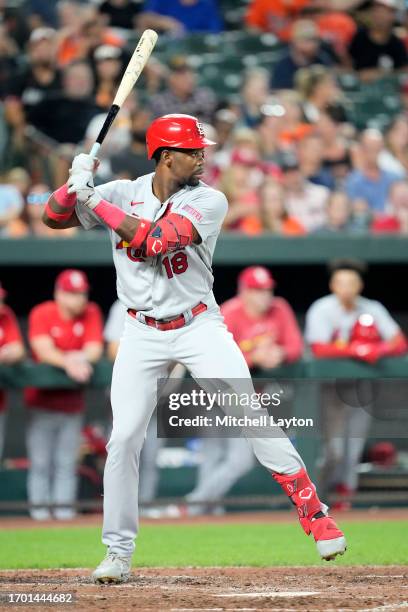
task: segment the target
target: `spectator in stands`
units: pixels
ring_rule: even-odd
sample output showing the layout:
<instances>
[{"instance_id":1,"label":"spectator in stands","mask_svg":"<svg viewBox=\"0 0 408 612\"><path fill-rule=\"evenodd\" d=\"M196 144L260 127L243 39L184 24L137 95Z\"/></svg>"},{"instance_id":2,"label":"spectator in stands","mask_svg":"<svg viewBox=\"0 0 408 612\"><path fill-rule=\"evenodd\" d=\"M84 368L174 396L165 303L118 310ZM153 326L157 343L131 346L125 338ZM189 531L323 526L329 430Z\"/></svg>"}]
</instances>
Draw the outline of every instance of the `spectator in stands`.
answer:
<instances>
[{"instance_id":1,"label":"spectator in stands","mask_svg":"<svg viewBox=\"0 0 408 612\"><path fill-rule=\"evenodd\" d=\"M388 75L393 71L406 69L408 62L407 51L402 41L395 35L393 31L396 20L398 5L398 0L373 0L369 18L369 25L360 28L351 41L349 49L353 67L359 74L360 79L367 81L372 81Z\"/></svg>"},{"instance_id":2,"label":"spectator in stands","mask_svg":"<svg viewBox=\"0 0 408 612\"><path fill-rule=\"evenodd\" d=\"M324 153L323 142L319 134L315 132L307 136L301 140L298 145L298 153L300 169L303 176L309 181L317 185L322 185L330 189L334 189L335 185L334 179L331 173L323 165L323 157Z\"/></svg>"},{"instance_id":3,"label":"spectator in stands","mask_svg":"<svg viewBox=\"0 0 408 612\"><path fill-rule=\"evenodd\" d=\"M0 236L4 236L9 234L11 224L18 218L23 210L24 202L22 195L15 185L7 183L3 184L0 184Z\"/></svg>"},{"instance_id":4,"label":"spectator in stands","mask_svg":"<svg viewBox=\"0 0 408 612\"><path fill-rule=\"evenodd\" d=\"M399 233L404 235L408 235L408 181L397 181L391 186L387 206L390 212L387 214L377 216L373 221L371 227L371 231L375 233Z\"/></svg>"},{"instance_id":5,"label":"spectator in stands","mask_svg":"<svg viewBox=\"0 0 408 612\"><path fill-rule=\"evenodd\" d=\"M285 42L289 40L292 25L294 21L303 15L314 14L320 31L320 37L335 44L336 50L348 40L354 30L353 20L342 12L352 9L361 4L362 0L252 0L249 4L246 19L247 26L252 30L270 32L274 34L281 40Z\"/></svg>"},{"instance_id":6,"label":"spectator in stands","mask_svg":"<svg viewBox=\"0 0 408 612\"><path fill-rule=\"evenodd\" d=\"M247 234L256 234L260 232L261 228L259 204L259 198L257 190L258 184L259 158L254 151L249 148L240 147L233 151L229 167L225 168L222 172L219 180L218 187L226 195L229 205L228 211L223 224L224 230L231 230L243 232Z\"/></svg>"},{"instance_id":7,"label":"spectator in stands","mask_svg":"<svg viewBox=\"0 0 408 612\"><path fill-rule=\"evenodd\" d=\"M144 11L140 16L138 25L142 28L151 28L176 36L191 32L218 33L222 31L223 26L219 11L217 0L173 0L169 3L168 0L145 0Z\"/></svg>"},{"instance_id":8,"label":"spectator in stands","mask_svg":"<svg viewBox=\"0 0 408 612\"><path fill-rule=\"evenodd\" d=\"M136 3L131 0L104 0L98 7L99 12L105 17L108 25L114 28L119 28L125 30L132 30L138 28L138 17L142 10L142 6L141 2Z\"/></svg>"},{"instance_id":9,"label":"spectator in stands","mask_svg":"<svg viewBox=\"0 0 408 612\"><path fill-rule=\"evenodd\" d=\"M77 485L76 466L79 449L84 406L84 390L79 386L75 388L52 389L26 388L25 401L30 410L27 432L27 448L30 465L27 482L29 503L38 506L30 510L31 517L38 520L51 519L49 505L59 505L53 511L53 516L58 519L70 519L74 517ZM39 304L30 311L28 334L34 360L62 369L71 380L80 385L86 384L91 378L94 364L101 358L103 349L102 315L98 306L88 301L89 283L85 274L79 270L63 270L56 279L54 300Z\"/></svg>"},{"instance_id":10,"label":"spectator in stands","mask_svg":"<svg viewBox=\"0 0 408 612\"><path fill-rule=\"evenodd\" d=\"M287 42L290 38L290 34L293 22L301 15L302 11L308 4L310 0L252 0L249 4L246 16L246 23L248 27L257 31L271 32L283 41Z\"/></svg>"},{"instance_id":11,"label":"spectator in stands","mask_svg":"<svg viewBox=\"0 0 408 612\"><path fill-rule=\"evenodd\" d=\"M303 110L304 116L307 122L313 124L318 122L320 115L330 105L337 102L341 99L341 92L338 87L332 72L329 68L319 65L314 65L307 68L302 68L296 73L295 80L296 88L301 95L303 100Z\"/></svg>"},{"instance_id":12,"label":"spectator in stands","mask_svg":"<svg viewBox=\"0 0 408 612\"><path fill-rule=\"evenodd\" d=\"M83 47L81 57L91 59L96 48L102 45L110 45L122 47L125 43L125 39L105 26L103 17L97 12L96 7L84 8L84 13L85 17L82 24L81 31L81 35Z\"/></svg>"},{"instance_id":13,"label":"spectator in stands","mask_svg":"<svg viewBox=\"0 0 408 612\"><path fill-rule=\"evenodd\" d=\"M302 337L292 309L284 299L274 296L274 288L276 284L268 269L260 266L254 266L242 270L238 280L238 295L224 303L221 308L225 323L241 350L251 370L275 368L284 363L291 363L300 359L303 349ZM255 460L246 440L242 438L203 438L203 461L199 469L198 481L193 491L187 495L187 501L203 502L203 506L191 507L190 513L206 512L204 502L208 500L218 500L225 496L234 484L252 469Z\"/></svg>"},{"instance_id":14,"label":"spectator in stands","mask_svg":"<svg viewBox=\"0 0 408 612\"><path fill-rule=\"evenodd\" d=\"M104 18L96 13L96 7L82 4L78 2L62 0L58 4L60 27L58 35L59 40L58 51L58 63L61 67L79 59L92 59L92 53L98 46L105 45L109 45L121 47L124 45L124 39L116 34L110 29L104 26Z\"/></svg>"},{"instance_id":15,"label":"spectator in stands","mask_svg":"<svg viewBox=\"0 0 408 612\"><path fill-rule=\"evenodd\" d=\"M367 129L361 134L358 147L356 153L355 168L348 177L346 181L346 190L351 200L362 198L367 202L371 210L375 213L379 213L384 212L391 185L400 178L395 174L381 169L379 165L379 156L384 147L384 141L382 135L378 130L372 129Z\"/></svg>"},{"instance_id":16,"label":"spectator in stands","mask_svg":"<svg viewBox=\"0 0 408 612\"><path fill-rule=\"evenodd\" d=\"M91 69L88 62L80 60L67 65L63 70L63 88L61 95L52 100L45 100L37 106L36 117L42 126L42 130L47 136L60 143L67 143L78 144L84 139L87 127L91 120L99 111L92 96L94 83Z\"/></svg>"},{"instance_id":17,"label":"spectator in stands","mask_svg":"<svg viewBox=\"0 0 408 612\"><path fill-rule=\"evenodd\" d=\"M408 117L404 115L399 115L394 118L385 135L385 142L386 148L379 154L379 164L382 169L391 171L403 178L408 175Z\"/></svg>"},{"instance_id":18,"label":"spectator in stands","mask_svg":"<svg viewBox=\"0 0 408 612\"><path fill-rule=\"evenodd\" d=\"M283 107L283 111L277 111L281 114L279 138L280 147L284 150L293 150L301 140L313 132L314 127L305 121L302 106L302 98L298 92L294 90L280 90L277 95L277 103Z\"/></svg>"},{"instance_id":19,"label":"spectator in stands","mask_svg":"<svg viewBox=\"0 0 408 612\"><path fill-rule=\"evenodd\" d=\"M255 128L262 119L262 108L267 101L269 90L269 77L267 72L264 68L250 69L245 73L240 93L241 103L241 120L244 125L250 128Z\"/></svg>"},{"instance_id":20,"label":"spectator in stands","mask_svg":"<svg viewBox=\"0 0 408 612\"><path fill-rule=\"evenodd\" d=\"M60 93L62 86L61 74L56 65L56 31L50 28L37 28L31 34L28 45L28 62L20 72L13 76L9 84L9 95L13 98L17 98L23 106L26 122L32 125L45 132L44 117L38 117L37 110L44 102L55 104L56 98ZM19 111L18 107L12 106L12 110Z\"/></svg>"},{"instance_id":21,"label":"spectator in stands","mask_svg":"<svg viewBox=\"0 0 408 612\"><path fill-rule=\"evenodd\" d=\"M55 4L56 4L54 0L29 0L29 2L26 2L30 17L30 21L35 24L44 25L55 27L57 26L57 13Z\"/></svg>"},{"instance_id":22,"label":"spectator in stands","mask_svg":"<svg viewBox=\"0 0 408 612\"><path fill-rule=\"evenodd\" d=\"M129 179L133 180L140 176L154 171L154 164L152 160L148 160L146 156L146 130L151 120L151 116L148 110L141 108L136 108L131 115L131 141L129 145L121 151L111 157L111 169L113 174L116 178Z\"/></svg>"},{"instance_id":23,"label":"spectator in stands","mask_svg":"<svg viewBox=\"0 0 408 612\"><path fill-rule=\"evenodd\" d=\"M119 47L111 45L103 45L96 48L93 55L95 67L95 97L96 103L101 110L106 111L110 108L123 74L123 69L122 52Z\"/></svg>"},{"instance_id":24,"label":"spectator in stands","mask_svg":"<svg viewBox=\"0 0 408 612\"><path fill-rule=\"evenodd\" d=\"M281 169L283 173L283 183L285 194L285 203L288 214L304 227L307 232L311 232L324 225L327 221L327 204L329 195L329 191L326 187L314 184L304 178L300 170L299 161L296 156L289 153L282 157L281 165Z\"/></svg>"},{"instance_id":25,"label":"spectator in stands","mask_svg":"<svg viewBox=\"0 0 408 612\"><path fill-rule=\"evenodd\" d=\"M17 71L17 66L18 48L16 44L10 36L8 36L6 29L3 24L0 24L0 99L3 100L9 92L8 86Z\"/></svg>"},{"instance_id":26,"label":"spectator in stands","mask_svg":"<svg viewBox=\"0 0 408 612\"><path fill-rule=\"evenodd\" d=\"M261 108L261 113L260 120L256 128L256 133L259 139L259 144L262 158L265 162L272 163L277 163L281 157L282 141L281 137L285 128L290 129L290 118L284 105L278 100L264 104Z\"/></svg>"},{"instance_id":27,"label":"spectator in stands","mask_svg":"<svg viewBox=\"0 0 408 612\"><path fill-rule=\"evenodd\" d=\"M291 30L290 43L287 53L276 64L273 69L271 84L272 89L292 89L294 86L294 78L297 70L301 68L319 64L329 66L333 65L333 59L321 46L318 27L311 19L301 19L295 22Z\"/></svg>"},{"instance_id":28,"label":"spectator in stands","mask_svg":"<svg viewBox=\"0 0 408 612\"><path fill-rule=\"evenodd\" d=\"M264 231L280 235L291 236L302 235L306 233L305 228L294 218L289 216L285 207L284 192L282 185L276 181L271 179L266 179L260 189L261 220Z\"/></svg>"},{"instance_id":29,"label":"spectator in stands","mask_svg":"<svg viewBox=\"0 0 408 612\"><path fill-rule=\"evenodd\" d=\"M169 74L167 80L167 88L162 92L152 97L151 102L151 107L154 118L160 116L171 113L182 113L192 115L198 117L201 121L210 122L214 112L216 104L216 99L214 93L209 89L205 87L197 87L196 82L196 73L188 63L187 59L182 56L174 56L169 63Z\"/></svg>"},{"instance_id":30,"label":"spectator in stands","mask_svg":"<svg viewBox=\"0 0 408 612\"><path fill-rule=\"evenodd\" d=\"M316 125L317 134L321 137L323 150L323 168L330 173L334 182L336 189L343 189L345 181L351 169L350 144L350 138L346 131L351 127L347 123L347 119L343 106L336 104L330 104L324 111L320 113L318 122Z\"/></svg>"},{"instance_id":31,"label":"spectator in stands","mask_svg":"<svg viewBox=\"0 0 408 612\"><path fill-rule=\"evenodd\" d=\"M352 218L352 205L346 193L334 191L330 193L327 206L327 222L322 226L316 229L315 233L320 234L352 233L360 230L359 224L354 224Z\"/></svg>"},{"instance_id":32,"label":"spectator in stands","mask_svg":"<svg viewBox=\"0 0 408 612\"><path fill-rule=\"evenodd\" d=\"M0 366L6 366L13 365L21 361L25 355L25 351L21 334L17 320L11 308L7 306L4 302L7 293L0 283ZM0 462L2 458L5 436L6 412L6 395L4 390L0 388Z\"/></svg>"},{"instance_id":33,"label":"spectator in stands","mask_svg":"<svg viewBox=\"0 0 408 612\"><path fill-rule=\"evenodd\" d=\"M315 357L326 359L350 358L372 364L382 357L404 354L407 349L407 343L399 327L381 303L362 297L364 266L359 262L348 260L334 261L330 268L330 294L315 301L307 312L305 338ZM371 419L370 412L354 404L350 399L350 406L346 398L353 396L353 385L342 381L341 385L325 384L322 388L322 431L323 441L320 480L320 490L327 491L333 489L340 494L351 494L357 489L358 481L357 467L368 432Z\"/></svg>"}]
</instances>

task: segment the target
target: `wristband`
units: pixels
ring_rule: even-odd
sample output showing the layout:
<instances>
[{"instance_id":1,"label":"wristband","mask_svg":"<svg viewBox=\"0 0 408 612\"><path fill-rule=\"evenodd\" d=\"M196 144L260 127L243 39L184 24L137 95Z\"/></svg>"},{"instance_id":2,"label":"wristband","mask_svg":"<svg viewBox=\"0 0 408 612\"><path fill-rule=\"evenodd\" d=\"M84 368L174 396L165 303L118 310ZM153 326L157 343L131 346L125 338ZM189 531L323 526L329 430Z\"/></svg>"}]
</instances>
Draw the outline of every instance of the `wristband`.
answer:
<instances>
[{"instance_id":1,"label":"wristband","mask_svg":"<svg viewBox=\"0 0 408 612\"><path fill-rule=\"evenodd\" d=\"M45 208L45 211L48 217L49 218L55 221L59 222L69 220L72 215L72 210L70 207L69 211L62 213L58 213L54 211L51 207L47 201Z\"/></svg>"},{"instance_id":2,"label":"wristband","mask_svg":"<svg viewBox=\"0 0 408 612\"><path fill-rule=\"evenodd\" d=\"M129 245L130 247L135 248L140 248L146 238L149 231L151 227L151 222L145 219L141 219L138 227L132 240Z\"/></svg>"},{"instance_id":3,"label":"wristband","mask_svg":"<svg viewBox=\"0 0 408 612\"><path fill-rule=\"evenodd\" d=\"M67 184L64 184L52 194L57 203L62 207L71 209L75 207L76 203L76 193L68 194L68 188Z\"/></svg>"},{"instance_id":4,"label":"wristband","mask_svg":"<svg viewBox=\"0 0 408 612\"><path fill-rule=\"evenodd\" d=\"M127 216L125 212L115 205L108 202L102 199L92 210L111 228L115 231L120 225Z\"/></svg>"}]
</instances>

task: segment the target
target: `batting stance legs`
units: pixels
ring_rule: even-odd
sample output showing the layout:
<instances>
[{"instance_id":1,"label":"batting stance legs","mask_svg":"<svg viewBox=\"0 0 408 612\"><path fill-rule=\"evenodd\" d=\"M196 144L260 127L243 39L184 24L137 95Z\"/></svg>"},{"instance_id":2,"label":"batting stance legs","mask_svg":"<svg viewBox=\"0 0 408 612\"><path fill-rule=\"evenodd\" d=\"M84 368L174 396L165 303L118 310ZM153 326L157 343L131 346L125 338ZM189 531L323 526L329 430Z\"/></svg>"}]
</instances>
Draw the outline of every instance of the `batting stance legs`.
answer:
<instances>
[{"instance_id":1,"label":"batting stance legs","mask_svg":"<svg viewBox=\"0 0 408 612\"><path fill-rule=\"evenodd\" d=\"M196 379L216 379L217 383L224 380L231 384L232 379L245 380L248 389L250 376L245 360L224 324L218 308L214 306L183 328L164 332L147 326L128 315L113 373L112 390L113 430L108 445L108 457L105 469L104 486L104 508L103 541L112 554L129 559L134 551L134 541L138 531L138 489L139 457L148 423L156 404L157 380L167 376L168 362L177 361L185 365ZM340 532L330 524L330 535L326 533L330 518L324 515L327 508L319 500L299 455L283 431L278 438L248 438L257 458L271 473L297 507L301 524L305 531L314 535L320 554L326 558L344 552L345 542Z\"/></svg>"}]
</instances>

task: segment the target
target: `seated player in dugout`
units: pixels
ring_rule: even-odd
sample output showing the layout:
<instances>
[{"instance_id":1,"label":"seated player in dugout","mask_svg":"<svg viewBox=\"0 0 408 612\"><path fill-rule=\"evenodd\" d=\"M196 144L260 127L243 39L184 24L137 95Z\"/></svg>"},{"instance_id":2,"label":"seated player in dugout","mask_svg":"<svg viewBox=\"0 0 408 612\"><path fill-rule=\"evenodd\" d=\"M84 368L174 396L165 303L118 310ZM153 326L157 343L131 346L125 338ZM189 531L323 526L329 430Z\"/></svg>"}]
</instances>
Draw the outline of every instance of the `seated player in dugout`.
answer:
<instances>
[{"instance_id":1,"label":"seated player in dugout","mask_svg":"<svg viewBox=\"0 0 408 612\"><path fill-rule=\"evenodd\" d=\"M102 540L107 547L106 557L92 574L96 583L123 582L129 578L138 527L138 495L139 457L148 424L156 405L158 381L167 377L169 363L178 362L187 368L195 379L228 388L240 393L243 385L249 393L254 393L249 370L243 355L225 325L213 293L212 256L228 205L224 194L199 181L204 171L204 148L216 144L206 138L203 127L194 116L174 114L157 118L150 124L146 136L148 157L156 160L156 171L133 180L119 180L94 188L93 177L96 161L90 155L80 154L73 161L68 182L50 196L43 222L56 228L80 225L86 229L102 223L109 229L117 278L118 297L127 309L126 321L113 371L111 394L113 423L104 475L104 512ZM301 457L282 431L280 437L249 437L248 441L256 457L280 485L296 507L304 532L313 534L320 556L325 559L332 559L346 551L346 539L329 514L327 506L321 502Z\"/></svg>"},{"instance_id":2,"label":"seated player in dugout","mask_svg":"<svg viewBox=\"0 0 408 612\"><path fill-rule=\"evenodd\" d=\"M330 279L329 283L330 293L314 302L306 314L305 338L315 358L332 359L354 359L374 365L382 357L400 356L408 351L408 344L399 326L380 302L363 297L365 265L359 261L345 259L332 261L329 268ZM336 509L350 509L352 497L358 486L358 466L371 423L371 411L355 404L355 383L344 380L335 383L328 382L321 385L321 406L322 440L318 488L326 495L333 490L337 495Z\"/></svg>"}]
</instances>

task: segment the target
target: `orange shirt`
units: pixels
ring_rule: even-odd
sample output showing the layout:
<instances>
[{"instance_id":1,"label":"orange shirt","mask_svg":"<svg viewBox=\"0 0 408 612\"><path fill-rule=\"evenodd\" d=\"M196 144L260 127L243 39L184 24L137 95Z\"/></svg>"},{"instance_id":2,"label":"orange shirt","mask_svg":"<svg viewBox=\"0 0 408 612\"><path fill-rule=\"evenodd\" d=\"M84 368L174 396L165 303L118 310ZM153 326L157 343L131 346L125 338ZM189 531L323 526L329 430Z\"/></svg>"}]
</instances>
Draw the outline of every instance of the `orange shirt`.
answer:
<instances>
[{"instance_id":1,"label":"orange shirt","mask_svg":"<svg viewBox=\"0 0 408 612\"><path fill-rule=\"evenodd\" d=\"M12 310L8 306L4 305L0 308L0 347L9 344L17 342L23 342L17 320ZM0 388L0 411L5 411L6 405L5 392Z\"/></svg>"},{"instance_id":2,"label":"orange shirt","mask_svg":"<svg viewBox=\"0 0 408 612\"><path fill-rule=\"evenodd\" d=\"M256 27L266 32L271 32L275 34L283 41L288 41L293 20L297 18L302 10L309 4L309 0L252 0L247 12L246 18L246 22L248 26Z\"/></svg>"},{"instance_id":3,"label":"orange shirt","mask_svg":"<svg viewBox=\"0 0 408 612\"><path fill-rule=\"evenodd\" d=\"M34 307L30 313L28 333L30 342L35 337L46 335L50 336L58 349L65 352L80 350L89 342L103 342L103 323L101 311L95 303L90 302L82 315L68 320L62 318L57 305L54 301L48 301ZM25 399L27 406L72 413L83 411L84 406L84 389L52 389L26 388L25 393ZM34 360L39 360L33 351Z\"/></svg>"}]
</instances>

